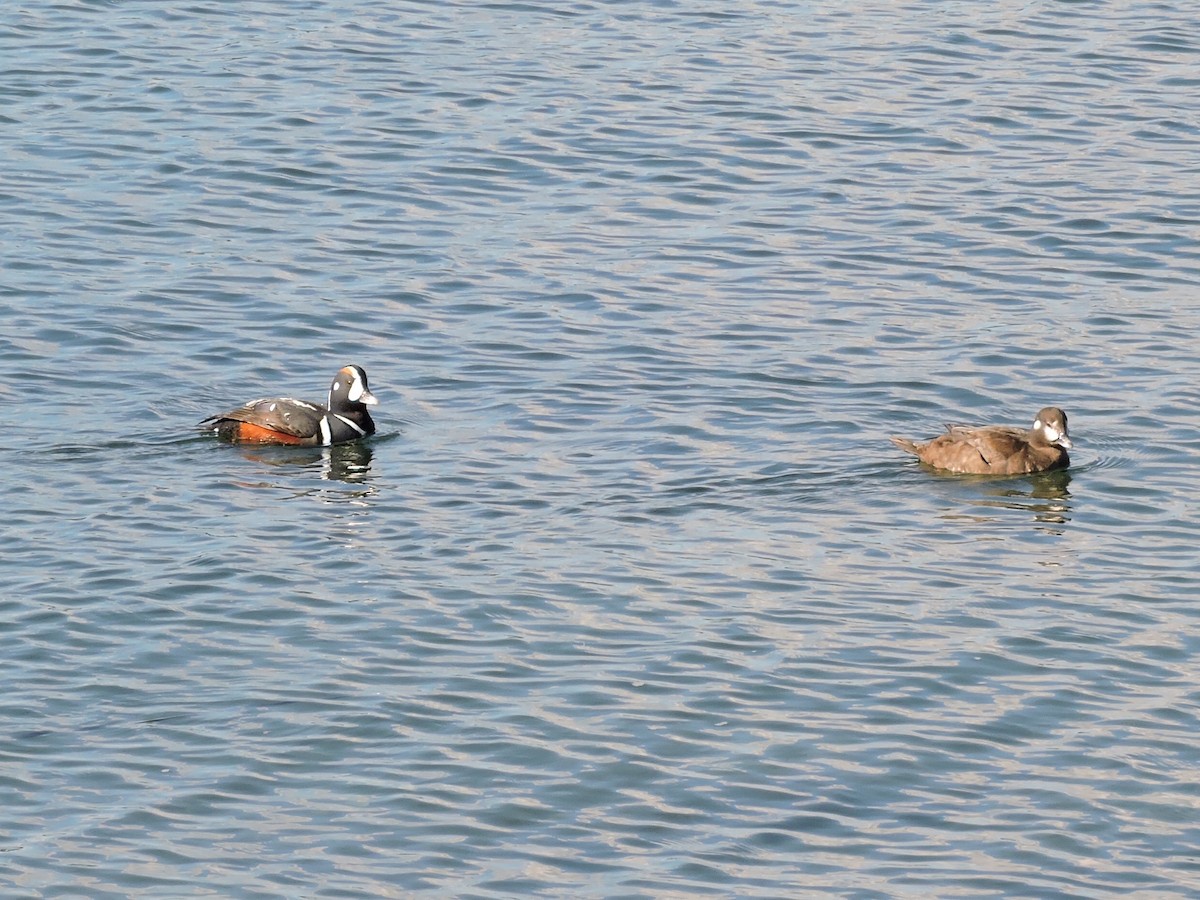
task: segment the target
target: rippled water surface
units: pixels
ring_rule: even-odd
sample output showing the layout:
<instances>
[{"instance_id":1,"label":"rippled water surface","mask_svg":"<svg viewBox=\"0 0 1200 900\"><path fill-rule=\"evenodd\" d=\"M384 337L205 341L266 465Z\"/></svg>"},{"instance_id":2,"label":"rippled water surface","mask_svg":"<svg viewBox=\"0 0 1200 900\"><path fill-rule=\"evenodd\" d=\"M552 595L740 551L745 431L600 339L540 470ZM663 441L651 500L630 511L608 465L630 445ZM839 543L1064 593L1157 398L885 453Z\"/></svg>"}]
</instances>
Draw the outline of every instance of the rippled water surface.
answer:
<instances>
[{"instance_id":1,"label":"rippled water surface","mask_svg":"<svg viewBox=\"0 0 1200 900\"><path fill-rule=\"evenodd\" d=\"M0 398L4 552L0 559L0 886L5 896L470 897L1193 897L1200 893L1200 525L1197 521L1200 381L1200 13L1192 3L733 3L119 2L34 0L0 6ZM322 399L335 369L362 364L381 402L375 439L329 451L230 447L194 430L200 417L267 393ZM1068 472L1006 480L940 477L901 455L888 435L932 436L948 421L1025 423L1050 402L1068 409L1077 449Z\"/></svg>"}]
</instances>

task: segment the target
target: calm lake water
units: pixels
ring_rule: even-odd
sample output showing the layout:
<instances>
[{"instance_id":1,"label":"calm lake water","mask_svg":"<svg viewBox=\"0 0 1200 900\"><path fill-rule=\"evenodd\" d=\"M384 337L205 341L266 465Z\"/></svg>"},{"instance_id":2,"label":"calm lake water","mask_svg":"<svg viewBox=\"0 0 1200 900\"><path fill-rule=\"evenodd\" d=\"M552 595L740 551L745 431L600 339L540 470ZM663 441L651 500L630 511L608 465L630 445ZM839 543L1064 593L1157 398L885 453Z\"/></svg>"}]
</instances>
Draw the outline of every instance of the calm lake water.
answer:
<instances>
[{"instance_id":1,"label":"calm lake water","mask_svg":"<svg viewBox=\"0 0 1200 900\"><path fill-rule=\"evenodd\" d=\"M0 894L6 897L1194 897L1200 894L1200 415L1200 9L1194 3L450 2L31 1L0 6L0 458L4 493L0 574ZM194 430L200 417L268 393L322 399L336 368L360 363L381 401L374 440L329 451L232 448ZM932 436L948 421L1026 423L1047 403L1067 409L1077 449L1068 472L1006 480L937 477L891 447L888 435Z\"/></svg>"}]
</instances>

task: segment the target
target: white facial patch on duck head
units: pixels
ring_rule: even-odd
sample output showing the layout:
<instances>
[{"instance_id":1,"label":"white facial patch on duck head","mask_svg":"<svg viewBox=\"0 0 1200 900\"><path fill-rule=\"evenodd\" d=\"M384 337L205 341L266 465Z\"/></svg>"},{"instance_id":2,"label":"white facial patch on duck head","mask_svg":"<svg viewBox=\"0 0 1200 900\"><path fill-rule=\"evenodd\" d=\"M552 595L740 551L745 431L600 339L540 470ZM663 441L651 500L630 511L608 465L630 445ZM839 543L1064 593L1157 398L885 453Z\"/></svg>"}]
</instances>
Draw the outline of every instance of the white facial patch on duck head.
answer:
<instances>
[{"instance_id":1,"label":"white facial patch on duck head","mask_svg":"<svg viewBox=\"0 0 1200 900\"><path fill-rule=\"evenodd\" d=\"M378 401L366 386L365 373L356 367L351 367L350 371L353 373L353 379L350 385L347 399L351 402L361 403L365 405L377 405Z\"/></svg>"},{"instance_id":2,"label":"white facial patch on duck head","mask_svg":"<svg viewBox=\"0 0 1200 900\"><path fill-rule=\"evenodd\" d=\"M1056 425L1037 419L1033 426L1034 430L1040 432L1045 442L1051 445L1057 445L1066 449L1070 449L1073 445L1065 431L1060 431Z\"/></svg>"},{"instance_id":3,"label":"white facial patch on duck head","mask_svg":"<svg viewBox=\"0 0 1200 900\"><path fill-rule=\"evenodd\" d=\"M365 371L356 366L345 366L338 374L330 390L330 408L334 407L335 396L340 400L343 388L345 388L344 404L377 405L378 401L367 387Z\"/></svg>"},{"instance_id":4,"label":"white facial patch on duck head","mask_svg":"<svg viewBox=\"0 0 1200 900\"><path fill-rule=\"evenodd\" d=\"M343 388L343 380L339 377L331 384L328 399L328 405L330 409L336 405L336 401L341 393Z\"/></svg>"}]
</instances>

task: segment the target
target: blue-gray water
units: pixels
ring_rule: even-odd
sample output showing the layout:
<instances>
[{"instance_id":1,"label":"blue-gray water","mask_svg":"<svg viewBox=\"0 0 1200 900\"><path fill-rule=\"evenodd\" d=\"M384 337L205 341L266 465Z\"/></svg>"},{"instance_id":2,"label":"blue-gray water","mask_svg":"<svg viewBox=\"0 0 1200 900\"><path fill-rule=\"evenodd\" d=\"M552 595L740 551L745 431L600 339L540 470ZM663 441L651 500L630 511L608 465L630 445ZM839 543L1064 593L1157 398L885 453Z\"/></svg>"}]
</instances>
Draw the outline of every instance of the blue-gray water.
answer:
<instances>
[{"instance_id":1,"label":"blue-gray water","mask_svg":"<svg viewBox=\"0 0 1200 900\"><path fill-rule=\"evenodd\" d=\"M32 2L0 5L0 529L0 892L6 897L1101 897L1193 897L1200 893L1200 485L1200 12L1193 3L355 2ZM201 416L268 393L322 399L335 369L360 363L381 400L376 439L330 452L231 448L193 431ZM1028 423L1049 402L1068 409L1077 450L1069 473L1004 481L938 478L901 456L888 435L932 436L946 420Z\"/></svg>"}]
</instances>

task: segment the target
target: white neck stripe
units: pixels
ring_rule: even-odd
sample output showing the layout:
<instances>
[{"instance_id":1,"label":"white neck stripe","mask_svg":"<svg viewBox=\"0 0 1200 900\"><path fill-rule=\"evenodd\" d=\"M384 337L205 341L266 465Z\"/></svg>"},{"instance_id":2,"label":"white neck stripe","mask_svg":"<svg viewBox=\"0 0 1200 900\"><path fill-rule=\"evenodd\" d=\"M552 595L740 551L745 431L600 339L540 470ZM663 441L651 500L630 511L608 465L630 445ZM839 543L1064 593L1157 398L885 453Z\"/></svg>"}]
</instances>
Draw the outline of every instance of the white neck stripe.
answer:
<instances>
[{"instance_id":1,"label":"white neck stripe","mask_svg":"<svg viewBox=\"0 0 1200 900\"><path fill-rule=\"evenodd\" d=\"M365 436L365 430L353 421L339 414L333 414L335 418L348 425L361 435ZM325 427L327 427L327 423L325 423Z\"/></svg>"}]
</instances>

